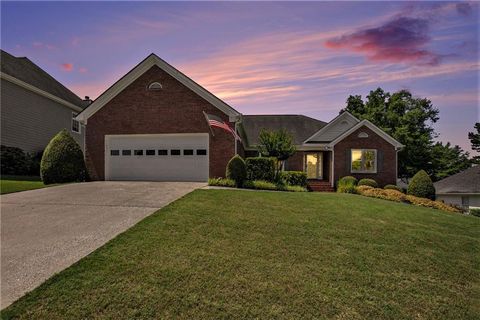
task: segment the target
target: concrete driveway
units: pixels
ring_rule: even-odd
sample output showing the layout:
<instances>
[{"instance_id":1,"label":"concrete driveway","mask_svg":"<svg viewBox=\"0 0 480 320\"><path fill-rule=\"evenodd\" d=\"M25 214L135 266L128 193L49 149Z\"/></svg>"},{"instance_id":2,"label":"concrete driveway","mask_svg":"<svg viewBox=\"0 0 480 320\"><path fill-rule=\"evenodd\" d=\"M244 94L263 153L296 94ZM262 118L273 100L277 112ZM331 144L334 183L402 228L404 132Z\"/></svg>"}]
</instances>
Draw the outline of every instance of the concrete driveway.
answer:
<instances>
[{"instance_id":1,"label":"concrete driveway","mask_svg":"<svg viewBox=\"0 0 480 320\"><path fill-rule=\"evenodd\" d=\"M87 183L72 184L10 194L0 196L1 204L1 305L2 309L56 273L64 269L90 253L153 212L197 188L205 186L205 183L175 182L91 182Z\"/></svg>"}]
</instances>

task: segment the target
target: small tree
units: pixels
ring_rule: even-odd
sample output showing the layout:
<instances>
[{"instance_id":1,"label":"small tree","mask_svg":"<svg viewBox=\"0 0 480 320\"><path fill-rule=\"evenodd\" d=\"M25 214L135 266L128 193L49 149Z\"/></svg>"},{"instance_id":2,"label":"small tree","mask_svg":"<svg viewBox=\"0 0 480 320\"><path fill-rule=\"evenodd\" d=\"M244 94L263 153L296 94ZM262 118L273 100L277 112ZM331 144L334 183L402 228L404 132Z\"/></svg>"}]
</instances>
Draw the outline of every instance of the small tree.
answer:
<instances>
[{"instance_id":1,"label":"small tree","mask_svg":"<svg viewBox=\"0 0 480 320\"><path fill-rule=\"evenodd\" d=\"M245 162L239 155L235 155L227 164L226 174L226 178L234 180L237 187L242 187L243 183L245 180L247 175Z\"/></svg>"},{"instance_id":2,"label":"small tree","mask_svg":"<svg viewBox=\"0 0 480 320\"><path fill-rule=\"evenodd\" d=\"M480 124L478 121L474 126L474 131L468 133L468 137L471 143L472 150L473 150L480 153ZM472 157L471 161L476 164L480 164L480 156L476 156Z\"/></svg>"},{"instance_id":3,"label":"small tree","mask_svg":"<svg viewBox=\"0 0 480 320\"><path fill-rule=\"evenodd\" d=\"M434 200L435 198L435 189L432 180L424 170L421 170L415 174L410 182L409 186L408 184L407 194L419 197L426 198Z\"/></svg>"},{"instance_id":4,"label":"small tree","mask_svg":"<svg viewBox=\"0 0 480 320\"><path fill-rule=\"evenodd\" d=\"M281 129L277 131L262 129L259 136L259 150L261 155L267 157L273 157L278 160L277 165L277 172L282 168L283 162L295 153L296 149L293 141L293 137L286 129Z\"/></svg>"},{"instance_id":5,"label":"small tree","mask_svg":"<svg viewBox=\"0 0 480 320\"><path fill-rule=\"evenodd\" d=\"M82 151L79 145L65 129L56 134L52 139L47 146L41 159L40 170L42 181L46 184L73 182L78 182L85 181L87 176L85 164Z\"/></svg>"}]
</instances>

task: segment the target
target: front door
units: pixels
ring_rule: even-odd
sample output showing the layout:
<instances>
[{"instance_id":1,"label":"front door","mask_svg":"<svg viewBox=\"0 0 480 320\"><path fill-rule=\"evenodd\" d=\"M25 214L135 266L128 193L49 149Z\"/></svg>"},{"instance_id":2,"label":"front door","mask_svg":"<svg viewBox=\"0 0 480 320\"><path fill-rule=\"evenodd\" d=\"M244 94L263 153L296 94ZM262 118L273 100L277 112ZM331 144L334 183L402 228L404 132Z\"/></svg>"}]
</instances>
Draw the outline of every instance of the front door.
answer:
<instances>
[{"instance_id":1,"label":"front door","mask_svg":"<svg viewBox=\"0 0 480 320\"><path fill-rule=\"evenodd\" d=\"M310 153L306 153L305 158L305 170L307 174L307 179L322 179L323 175L323 160L322 153L320 152L312 152Z\"/></svg>"}]
</instances>

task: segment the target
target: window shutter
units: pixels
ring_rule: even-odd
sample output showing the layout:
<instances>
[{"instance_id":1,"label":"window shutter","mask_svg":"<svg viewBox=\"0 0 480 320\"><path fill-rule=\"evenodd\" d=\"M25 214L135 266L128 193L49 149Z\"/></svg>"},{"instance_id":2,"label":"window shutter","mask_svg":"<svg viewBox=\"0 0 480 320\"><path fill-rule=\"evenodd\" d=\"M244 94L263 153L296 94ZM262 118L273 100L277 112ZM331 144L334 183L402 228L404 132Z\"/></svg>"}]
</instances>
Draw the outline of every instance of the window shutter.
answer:
<instances>
[{"instance_id":1,"label":"window shutter","mask_svg":"<svg viewBox=\"0 0 480 320\"><path fill-rule=\"evenodd\" d=\"M383 172L384 162L384 154L383 150L377 150L377 172L379 173Z\"/></svg>"},{"instance_id":2,"label":"window shutter","mask_svg":"<svg viewBox=\"0 0 480 320\"><path fill-rule=\"evenodd\" d=\"M346 149L345 152L346 152L345 159L346 159L345 168L346 172L350 173L351 171L351 149Z\"/></svg>"}]
</instances>

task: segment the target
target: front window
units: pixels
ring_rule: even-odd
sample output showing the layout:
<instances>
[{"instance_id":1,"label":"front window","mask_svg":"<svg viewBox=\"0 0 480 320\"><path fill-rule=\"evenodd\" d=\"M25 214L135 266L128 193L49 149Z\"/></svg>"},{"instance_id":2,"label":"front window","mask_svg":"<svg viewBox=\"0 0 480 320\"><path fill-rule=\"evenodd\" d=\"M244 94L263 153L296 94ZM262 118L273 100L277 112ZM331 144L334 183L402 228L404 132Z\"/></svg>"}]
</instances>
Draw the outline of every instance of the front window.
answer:
<instances>
[{"instance_id":1,"label":"front window","mask_svg":"<svg viewBox=\"0 0 480 320\"><path fill-rule=\"evenodd\" d=\"M71 128L72 132L79 133L80 133L80 123L79 121L75 119L77 115L77 113L72 113L72 119Z\"/></svg>"},{"instance_id":2,"label":"front window","mask_svg":"<svg viewBox=\"0 0 480 320\"><path fill-rule=\"evenodd\" d=\"M351 149L351 173L376 173L377 169L377 151L374 149Z\"/></svg>"}]
</instances>

